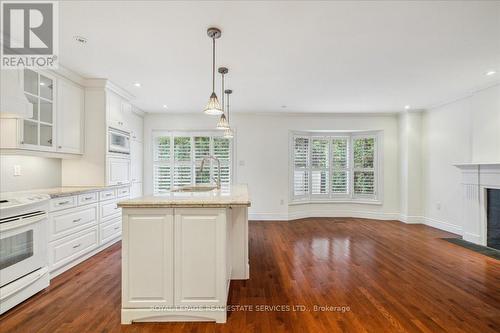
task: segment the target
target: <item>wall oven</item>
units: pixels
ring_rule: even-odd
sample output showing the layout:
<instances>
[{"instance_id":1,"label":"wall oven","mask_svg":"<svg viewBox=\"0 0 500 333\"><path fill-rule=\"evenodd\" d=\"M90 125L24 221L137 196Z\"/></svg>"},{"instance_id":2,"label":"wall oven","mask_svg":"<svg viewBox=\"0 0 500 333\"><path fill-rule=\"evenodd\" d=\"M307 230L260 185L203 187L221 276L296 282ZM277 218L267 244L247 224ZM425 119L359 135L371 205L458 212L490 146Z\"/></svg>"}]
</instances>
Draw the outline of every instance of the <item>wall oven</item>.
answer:
<instances>
[{"instance_id":1,"label":"wall oven","mask_svg":"<svg viewBox=\"0 0 500 333\"><path fill-rule=\"evenodd\" d=\"M130 133L120 130L109 127L108 130L108 153L130 155Z\"/></svg>"},{"instance_id":2,"label":"wall oven","mask_svg":"<svg viewBox=\"0 0 500 333\"><path fill-rule=\"evenodd\" d=\"M25 196L19 197L1 198L0 203L0 313L4 312L49 285L47 247L47 216L48 196L41 195Z\"/></svg>"}]
</instances>

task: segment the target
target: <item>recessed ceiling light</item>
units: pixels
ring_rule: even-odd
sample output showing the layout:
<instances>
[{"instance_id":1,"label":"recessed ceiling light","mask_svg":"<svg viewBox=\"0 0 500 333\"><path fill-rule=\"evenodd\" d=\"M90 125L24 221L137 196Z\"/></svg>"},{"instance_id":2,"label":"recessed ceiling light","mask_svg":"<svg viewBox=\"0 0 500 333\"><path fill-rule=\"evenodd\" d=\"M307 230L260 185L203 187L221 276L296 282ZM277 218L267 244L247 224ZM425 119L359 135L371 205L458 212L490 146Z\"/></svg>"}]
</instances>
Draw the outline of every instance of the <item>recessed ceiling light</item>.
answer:
<instances>
[{"instance_id":1,"label":"recessed ceiling light","mask_svg":"<svg viewBox=\"0 0 500 333\"><path fill-rule=\"evenodd\" d=\"M76 35L72 38L74 38L74 40L81 44L86 44L88 42L87 38L86 38L82 36Z\"/></svg>"},{"instance_id":2,"label":"recessed ceiling light","mask_svg":"<svg viewBox=\"0 0 500 333\"><path fill-rule=\"evenodd\" d=\"M496 71L492 70L491 70L485 73L487 74L484 75L490 76L496 74Z\"/></svg>"},{"instance_id":3,"label":"recessed ceiling light","mask_svg":"<svg viewBox=\"0 0 500 333\"><path fill-rule=\"evenodd\" d=\"M165 109L167 109L169 107L166 105L161 106Z\"/></svg>"},{"instance_id":4,"label":"recessed ceiling light","mask_svg":"<svg viewBox=\"0 0 500 333\"><path fill-rule=\"evenodd\" d=\"M410 109L410 105L405 105L405 107L403 107L407 110Z\"/></svg>"},{"instance_id":5,"label":"recessed ceiling light","mask_svg":"<svg viewBox=\"0 0 500 333\"><path fill-rule=\"evenodd\" d=\"M135 82L134 85L136 87L141 87L141 84L139 82Z\"/></svg>"},{"instance_id":6,"label":"recessed ceiling light","mask_svg":"<svg viewBox=\"0 0 500 333\"><path fill-rule=\"evenodd\" d=\"M40 82L40 86L45 86L45 82Z\"/></svg>"}]
</instances>

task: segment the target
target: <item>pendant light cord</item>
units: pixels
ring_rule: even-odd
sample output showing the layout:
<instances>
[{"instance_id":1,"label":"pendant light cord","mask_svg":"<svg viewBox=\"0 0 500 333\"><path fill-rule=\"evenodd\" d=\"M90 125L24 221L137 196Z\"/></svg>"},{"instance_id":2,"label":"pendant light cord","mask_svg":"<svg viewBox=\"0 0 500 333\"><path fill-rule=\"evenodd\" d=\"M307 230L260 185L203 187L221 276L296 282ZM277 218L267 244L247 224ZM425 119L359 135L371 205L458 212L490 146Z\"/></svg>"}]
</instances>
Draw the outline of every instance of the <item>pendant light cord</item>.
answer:
<instances>
[{"instance_id":1,"label":"pendant light cord","mask_svg":"<svg viewBox=\"0 0 500 333\"><path fill-rule=\"evenodd\" d=\"M222 74L222 110L224 115L225 111L224 113L225 109L224 98L225 93L224 88L224 78L225 74L223 72Z\"/></svg>"},{"instance_id":2,"label":"pendant light cord","mask_svg":"<svg viewBox=\"0 0 500 333\"><path fill-rule=\"evenodd\" d=\"M212 64L213 80L212 85L213 89L213 93L215 93L215 54L215 38L211 38L213 39L213 59Z\"/></svg>"},{"instance_id":3,"label":"pendant light cord","mask_svg":"<svg viewBox=\"0 0 500 333\"><path fill-rule=\"evenodd\" d=\"M229 119L230 105L229 100L230 102L230 97L228 93L227 96L227 120L229 125Z\"/></svg>"}]
</instances>

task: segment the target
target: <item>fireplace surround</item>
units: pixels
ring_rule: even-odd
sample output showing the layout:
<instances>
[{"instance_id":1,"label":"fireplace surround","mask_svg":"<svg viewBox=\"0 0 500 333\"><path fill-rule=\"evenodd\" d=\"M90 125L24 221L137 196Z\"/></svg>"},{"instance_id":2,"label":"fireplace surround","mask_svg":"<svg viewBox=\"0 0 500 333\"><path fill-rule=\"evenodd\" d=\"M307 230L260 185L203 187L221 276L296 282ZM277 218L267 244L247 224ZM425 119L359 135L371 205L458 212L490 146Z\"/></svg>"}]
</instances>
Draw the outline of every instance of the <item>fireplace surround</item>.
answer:
<instances>
[{"instance_id":1,"label":"fireplace surround","mask_svg":"<svg viewBox=\"0 0 500 333\"><path fill-rule=\"evenodd\" d=\"M462 217L463 239L476 244L486 246L496 246L495 237L492 237L491 230L488 238L488 215L490 215L490 224L492 216L495 212L490 208L488 211L488 203L490 200L490 205L496 203L497 193L492 190L500 190L500 163L463 163L454 165L462 171Z\"/></svg>"}]
</instances>

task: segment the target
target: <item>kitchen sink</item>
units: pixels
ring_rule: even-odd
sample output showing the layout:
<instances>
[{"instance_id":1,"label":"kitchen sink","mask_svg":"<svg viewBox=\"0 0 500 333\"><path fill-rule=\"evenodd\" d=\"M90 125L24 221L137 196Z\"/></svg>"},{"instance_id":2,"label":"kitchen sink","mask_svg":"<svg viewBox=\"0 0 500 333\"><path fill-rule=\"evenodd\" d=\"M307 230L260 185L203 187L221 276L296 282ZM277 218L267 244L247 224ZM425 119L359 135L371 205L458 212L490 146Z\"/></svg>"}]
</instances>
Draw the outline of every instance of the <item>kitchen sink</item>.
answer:
<instances>
[{"instance_id":1,"label":"kitchen sink","mask_svg":"<svg viewBox=\"0 0 500 333\"><path fill-rule=\"evenodd\" d=\"M194 185L192 186L186 186L174 189L170 192L206 192L211 191L217 188L216 186L208 185Z\"/></svg>"}]
</instances>

